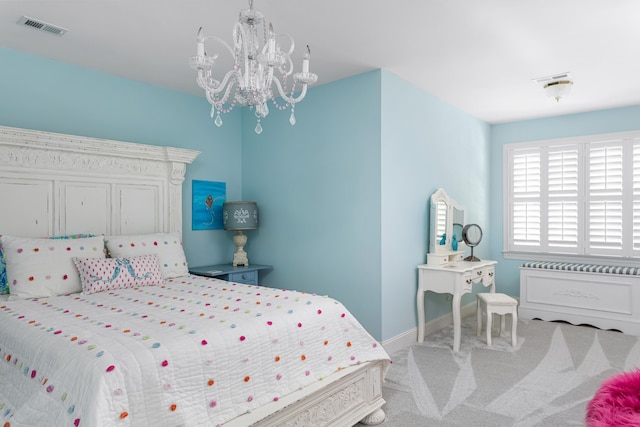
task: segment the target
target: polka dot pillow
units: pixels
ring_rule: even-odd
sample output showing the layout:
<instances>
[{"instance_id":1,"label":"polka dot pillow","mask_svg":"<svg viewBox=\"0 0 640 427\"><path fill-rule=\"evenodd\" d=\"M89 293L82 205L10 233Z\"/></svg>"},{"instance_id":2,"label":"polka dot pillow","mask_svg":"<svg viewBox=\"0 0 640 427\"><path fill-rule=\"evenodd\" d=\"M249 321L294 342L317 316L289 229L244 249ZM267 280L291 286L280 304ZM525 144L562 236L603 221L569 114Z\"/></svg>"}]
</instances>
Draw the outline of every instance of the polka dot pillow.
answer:
<instances>
[{"instance_id":1,"label":"polka dot pillow","mask_svg":"<svg viewBox=\"0 0 640 427\"><path fill-rule=\"evenodd\" d=\"M9 290L7 282L6 269L6 265L3 254L2 250L2 246L0 243L0 295L9 293ZM91 237L95 236L88 234L72 234L74 235L69 235L50 237L50 239L73 239Z\"/></svg>"},{"instance_id":2,"label":"polka dot pillow","mask_svg":"<svg viewBox=\"0 0 640 427\"><path fill-rule=\"evenodd\" d=\"M5 259L7 280L11 299L46 297L80 292L81 288L79 275L73 261L73 257L83 257L104 258L104 236L85 238L56 240L45 238L27 238L8 236L1 236L0 241Z\"/></svg>"},{"instance_id":3,"label":"polka dot pillow","mask_svg":"<svg viewBox=\"0 0 640 427\"><path fill-rule=\"evenodd\" d=\"M182 244L179 237L178 233L158 233L154 234L131 236L109 236L105 237L105 241L109 255L112 257L132 257L151 254L156 254L158 257L162 274L165 279L174 278L184 276L189 274L188 267Z\"/></svg>"},{"instance_id":4,"label":"polka dot pillow","mask_svg":"<svg viewBox=\"0 0 640 427\"><path fill-rule=\"evenodd\" d=\"M145 286L152 286L162 284L163 280L157 255L146 255L132 258L73 258L74 262L80 275L82 292L86 294L91 294L99 292Z\"/></svg>"}]
</instances>

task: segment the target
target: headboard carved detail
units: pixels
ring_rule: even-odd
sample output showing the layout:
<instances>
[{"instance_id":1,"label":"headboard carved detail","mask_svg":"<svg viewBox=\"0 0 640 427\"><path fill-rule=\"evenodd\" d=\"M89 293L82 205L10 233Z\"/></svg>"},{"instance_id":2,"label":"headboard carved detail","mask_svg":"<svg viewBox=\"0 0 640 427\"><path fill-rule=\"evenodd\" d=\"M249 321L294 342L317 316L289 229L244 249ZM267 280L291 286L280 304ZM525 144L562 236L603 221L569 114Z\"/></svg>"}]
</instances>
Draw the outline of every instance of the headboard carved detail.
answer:
<instances>
[{"instance_id":1,"label":"headboard carved detail","mask_svg":"<svg viewBox=\"0 0 640 427\"><path fill-rule=\"evenodd\" d=\"M0 126L0 198L5 206L11 206L11 210L0 210L0 234L46 234L50 235L81 232L113 234L182 231L182 186L187 165L199 155L198 151L52 133Z\"/></svg>"}]
</instances>

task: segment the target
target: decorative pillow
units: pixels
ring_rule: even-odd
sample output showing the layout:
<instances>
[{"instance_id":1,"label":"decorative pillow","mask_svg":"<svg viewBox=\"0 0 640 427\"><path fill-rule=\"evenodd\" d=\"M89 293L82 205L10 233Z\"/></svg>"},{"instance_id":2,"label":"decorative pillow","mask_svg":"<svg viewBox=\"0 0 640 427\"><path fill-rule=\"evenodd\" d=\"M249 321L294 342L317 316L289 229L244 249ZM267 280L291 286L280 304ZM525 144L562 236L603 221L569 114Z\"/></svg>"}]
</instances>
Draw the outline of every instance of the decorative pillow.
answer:
<instances>
[{"instance_id":1,"label":"decorative pillow","mask_svg":"<svg viewBox=\"0 0 640 427\"><path fill-rule=\"evenodd\" d=\"M9 289L7 283L6 269L6 265L3 254L2 250L2 246L0 243L0 295L9 293ZM70 235L50 237L50 239L76 239L81 238L94 237L94 235L88 234L74 234Z\"/></svg>"},{"instance_id":2,"label":"decorative pillow","mask_svg":"<svg viewBox=\"0 0 640 427\"><path fill-rule=\"evenodd\" d=\"M152 286L164 283L159 264L158 258L156 254L129 258L74 258L73 260L79 272L83 293L88 294L118 289L123 289L144 286Z\"/></svg>"},{"instance_id":3,"label":"decorative pillow","mask_svg":"<svg viewBox=\"0 0 640 427\"><path fill-rule=\"evenodd\" d=\"M104 258L104 236L98 236L89 238L67 239L29 238L2 236L0 239L5 257L8 286L11 294L10 299L17 299L53 296L80 292L81 288L79 276L72 259L76 257L85 257Z\"/></svg>"},{"instance_id":4,"label":"decorative pillow","mask_svg":"<svg viewBox=\"0 0 640 427\"><path fill-rule=\"evenodd\" d=\"M131 257L143 255L154 254L158 255L161 270L162 274L165 279L184 276L189 274L188 267L182 244L179 237L178 233L157 233L155 234L129 236L109 236L105 237L105 241L107 249L111 257Z\"/></svg>"},{"instance_id":5,"label":"decorative pillow","mask_svg":"<svg viewBox=\"0 0 640 427\"><path fill-rule=\"evenodd\" d=\"M69 235L55 236L49 237L47 238L54 240L61 240L76 239L94 237L96 236L92 234L71 234Z\"/></svg>"}]
</instances>

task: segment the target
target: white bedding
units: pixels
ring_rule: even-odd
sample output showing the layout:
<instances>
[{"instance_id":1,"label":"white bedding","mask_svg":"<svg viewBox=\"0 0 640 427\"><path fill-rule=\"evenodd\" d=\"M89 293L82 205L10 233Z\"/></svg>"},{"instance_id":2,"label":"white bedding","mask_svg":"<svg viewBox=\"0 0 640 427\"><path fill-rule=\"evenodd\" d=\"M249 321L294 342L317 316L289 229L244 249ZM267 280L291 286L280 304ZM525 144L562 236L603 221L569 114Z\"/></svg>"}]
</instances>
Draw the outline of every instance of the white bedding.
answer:
<instances>
[{"instance_id":1,"label":"white bedding","mask_svg":"<svg viewBox=\"0 0 640 427\"><path fill-rule=\"evenodd\" d=\"M169 280L163 285L85 295L79 294L30 300L0 301L0 424L7 426L216 426L330 375L343 367L375 360L388 360L387 354L340 303L330 298L302 293L231 283L209 278L188 276Z\"/></svg>"}]
</instances>

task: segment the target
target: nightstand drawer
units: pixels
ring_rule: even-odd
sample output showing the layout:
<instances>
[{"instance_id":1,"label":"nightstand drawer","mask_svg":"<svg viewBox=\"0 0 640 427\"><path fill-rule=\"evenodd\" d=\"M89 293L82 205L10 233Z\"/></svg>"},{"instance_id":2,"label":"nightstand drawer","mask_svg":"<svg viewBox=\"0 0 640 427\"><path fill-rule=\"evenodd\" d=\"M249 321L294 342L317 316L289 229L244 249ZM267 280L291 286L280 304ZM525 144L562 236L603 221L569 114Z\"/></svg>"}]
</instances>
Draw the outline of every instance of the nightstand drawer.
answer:
<instances>
[{"instance_id":1,"label":"nightstand drawer","mask_svg":"<svg viewBox=\"0 0 640 427\"><path fill-rule=\"evenodd\" d=\"M228 276L228 281L252 285L258 285L258 271L251 271L249 272L230 273Z\"/></svg>"},{"instance_id":2,"label":"nightstand drawer","mask_svg":"<svg viewBox=\"0 0 640 427\"><path fill-rule=\"evenodd\" d=\"M230 264L218 264L199 267L194 267L189 269L190 273L207 277L215 277L227 281L244 284L259 286L260 284L259 279L260 271L264 272L272 270L272 266L266 265L252 264L248 266L237 266L235 267Z\"/></svg>"}]
</instances>

